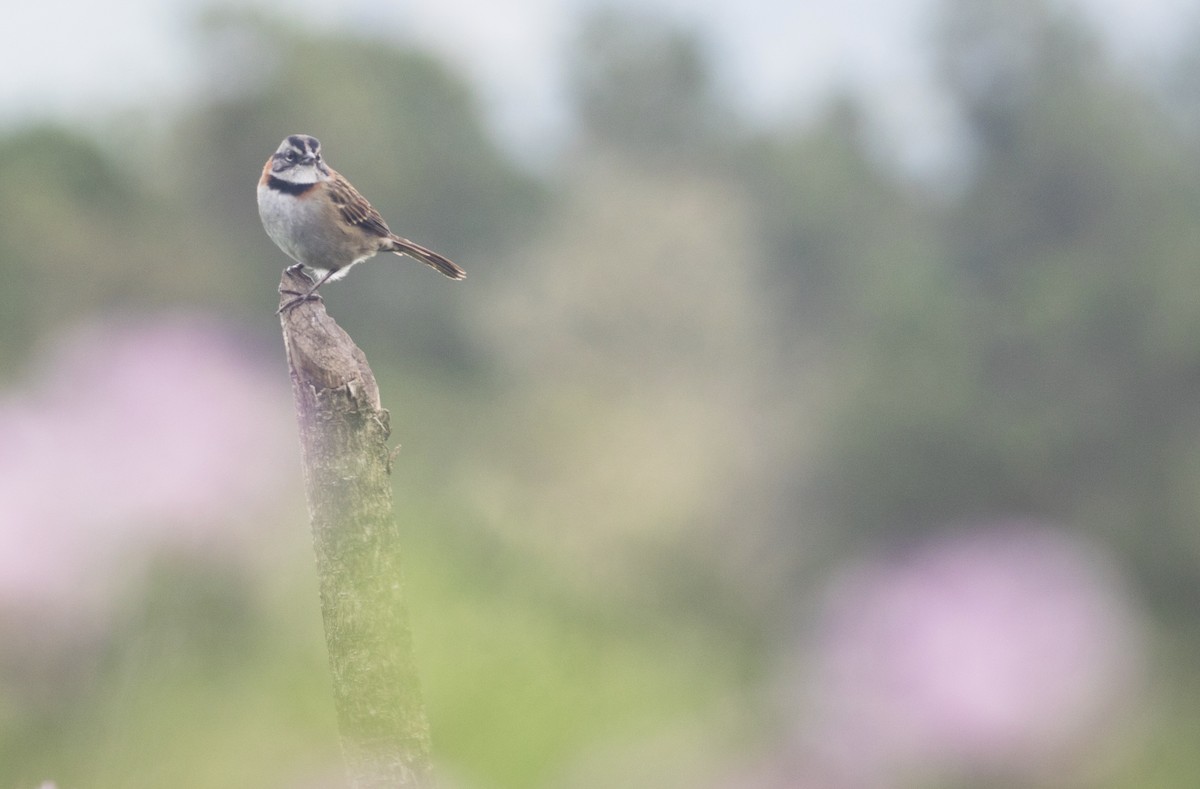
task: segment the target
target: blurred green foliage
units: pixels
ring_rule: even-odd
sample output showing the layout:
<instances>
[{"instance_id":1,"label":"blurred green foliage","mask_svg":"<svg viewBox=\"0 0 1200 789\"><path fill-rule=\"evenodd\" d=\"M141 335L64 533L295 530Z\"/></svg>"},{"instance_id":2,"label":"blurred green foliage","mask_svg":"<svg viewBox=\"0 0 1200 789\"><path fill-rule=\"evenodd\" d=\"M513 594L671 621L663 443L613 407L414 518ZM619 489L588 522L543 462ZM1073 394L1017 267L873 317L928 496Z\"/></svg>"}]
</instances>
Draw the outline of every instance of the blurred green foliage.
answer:
<instances>
[{"instance_id":1,"label":"blurred green foliage","mask_svg":"<svg viewBox=\"0 0 1200 789\"><path fill-rule=\"evenodd\" d=\"M409 264L378 260L323 293L375 366L400 444L397 497L410 538L412 610L437 754L452 786L584 786L579 765L625 745L663 742L658 766L622 767L625 785L692 785L696 768L734 758L761 725L730 711L732 697L769 717L753 697L787 650L829 562L873 541L902 539L953 523L1009 512L1049 517L1099 536L1126 562L1154 617L1150 630L1172 631L1160 688L1172 704L1106 786L1191 786L1200 769L1196 612L1200 609L1200 316L1199 137L1195 94L1165 94L1126 76L1076 21L1034 2L946 3L936 44L943 85L964 122L969 154L953 184L926 185L901 174L871 142L866 111L846 97L805 126L752 127L715 87L702 43L672 27L605 13L583 30L570 67L580 129L576 146L546 176L527 173L493 143L465 81L431 56L368 37L322 33L234 12L212 13L196 30L210 82L204 100L179 115L96 135L48 126L7 131L0 194L0 369L11 383L41 337L92 313L205 306L272 341L278 270L287 262L261 232L253 193L262 163L286 133L308 132L399 232L445 253L469 270L467 283L454 287ZM313 580L298 533L285 571L269 582L173 562L162 565L93 662L43 679L45 694L0 693L0 786L31 786L49 776L70 787L317 786L338 757Z\"/></svg>"}]
</instances>

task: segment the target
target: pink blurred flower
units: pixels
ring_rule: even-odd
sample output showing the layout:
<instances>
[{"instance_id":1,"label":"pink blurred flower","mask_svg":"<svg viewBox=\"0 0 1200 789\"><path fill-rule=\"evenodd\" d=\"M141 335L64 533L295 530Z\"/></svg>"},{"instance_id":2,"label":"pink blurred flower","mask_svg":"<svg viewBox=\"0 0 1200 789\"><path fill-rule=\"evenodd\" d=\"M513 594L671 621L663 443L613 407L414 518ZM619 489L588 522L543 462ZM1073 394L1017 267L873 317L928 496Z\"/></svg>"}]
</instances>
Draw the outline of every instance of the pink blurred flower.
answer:
<instances>
[{"instance_id":1,"label":"pink blurred flower","mask_svg":"<svg viewBox=\"0 0 1200 789\"><path fill-rule=\"evenodd\" d=\"M1067 533L1025 522L1009 522L944 536L895 555L864 562L841 573L832 586L823 624L812 642L812 739L822 761L854 785L883 786L906 783L903 776L936 776L953 784L957 777L1006 775L1009 781L1082 769L1081 754L1098 761L1098 745L1136 689L1140 666L1139 634L1122 584L1100 551Z\"/></svg>"},{"instance_id":2,"label":"pink blurred flower","mask_svg":"<svg viewBox=\"0 0 1200 789\"><path fill-rule=\"evenodd\" d=\"M130 573L130 560L164 547L219 549L245 538L257 518L266 515L299 476L286 373L282 361L251 352L242 336L213 318L173 316L95 325L78 329L41 358L39 369L25 388L0 397L0 609L51 606L61 610L95 603L118 577Z\"/></svg>"}]
</instances>

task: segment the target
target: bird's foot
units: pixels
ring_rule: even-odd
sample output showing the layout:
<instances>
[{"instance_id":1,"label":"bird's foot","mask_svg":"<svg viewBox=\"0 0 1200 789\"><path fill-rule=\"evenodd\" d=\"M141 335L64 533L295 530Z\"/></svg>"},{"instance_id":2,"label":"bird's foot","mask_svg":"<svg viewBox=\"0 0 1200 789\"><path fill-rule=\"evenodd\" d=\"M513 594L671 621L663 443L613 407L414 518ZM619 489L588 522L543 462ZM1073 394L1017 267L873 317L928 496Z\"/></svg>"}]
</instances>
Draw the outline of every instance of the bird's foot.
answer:
<instances>
[{"instance_id":1,"label":"bird's foot","mask_svg":"<svg viewBox=\"0 0 1200 789\"><path fill-rule=\"evenodd\" d=\"M289 311L305 301L321 301L322 297L314 290L303 292L295 291L284 289L280 289L280 295L292 295L294 297L286 301L277 309L276 314L279 315Z\"/></svg>"}]
</instances>

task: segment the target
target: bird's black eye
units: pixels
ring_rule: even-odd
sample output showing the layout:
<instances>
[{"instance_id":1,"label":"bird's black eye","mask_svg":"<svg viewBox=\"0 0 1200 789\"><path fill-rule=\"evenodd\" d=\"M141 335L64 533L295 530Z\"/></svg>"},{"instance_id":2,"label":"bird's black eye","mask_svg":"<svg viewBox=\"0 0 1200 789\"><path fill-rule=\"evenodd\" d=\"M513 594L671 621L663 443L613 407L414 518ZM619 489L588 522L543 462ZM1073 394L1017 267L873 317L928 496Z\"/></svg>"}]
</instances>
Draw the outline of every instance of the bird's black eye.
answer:
<instances>
[{"instance_id":1,"label":"bird's black eye","mask_svg":"<svg viewBox=\"0 0 1200 789\"><path fill-rule=\"evenodd\" d=\"M289 163L294 163L297 159L297 153L293 150L288 150L284 156L285 160Z\"/></svg>"}]
</instances>

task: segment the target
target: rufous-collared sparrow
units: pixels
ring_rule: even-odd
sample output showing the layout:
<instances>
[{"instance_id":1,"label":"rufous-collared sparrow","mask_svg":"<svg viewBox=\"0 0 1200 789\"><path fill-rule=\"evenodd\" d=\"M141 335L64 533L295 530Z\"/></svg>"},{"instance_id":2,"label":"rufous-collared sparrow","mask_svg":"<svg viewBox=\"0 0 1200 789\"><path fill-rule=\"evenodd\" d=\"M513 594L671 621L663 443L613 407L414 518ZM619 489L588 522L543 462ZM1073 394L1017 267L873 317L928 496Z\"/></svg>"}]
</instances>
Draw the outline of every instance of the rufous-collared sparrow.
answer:
<instances>
[{"instance_id":1,"label":"rufous-collared sparrow","mask_svg":"<svg viewBox=\"0 0 1200 789\"><path fill-rule=\"evenodd\" d=\"M314 270L318 277L310 289L281 306L280 313L303 301L312 299L324 282L342 277L354 265L384 251L409 256L458 281L467 276L461 268L443 256L391 232L379 212L340 174L323 161L318 140L310 135L296 134L287 136L264 166L257 190L257 200L262 223L269 237L298 264Z\"/></svg>"}]
</instances>

